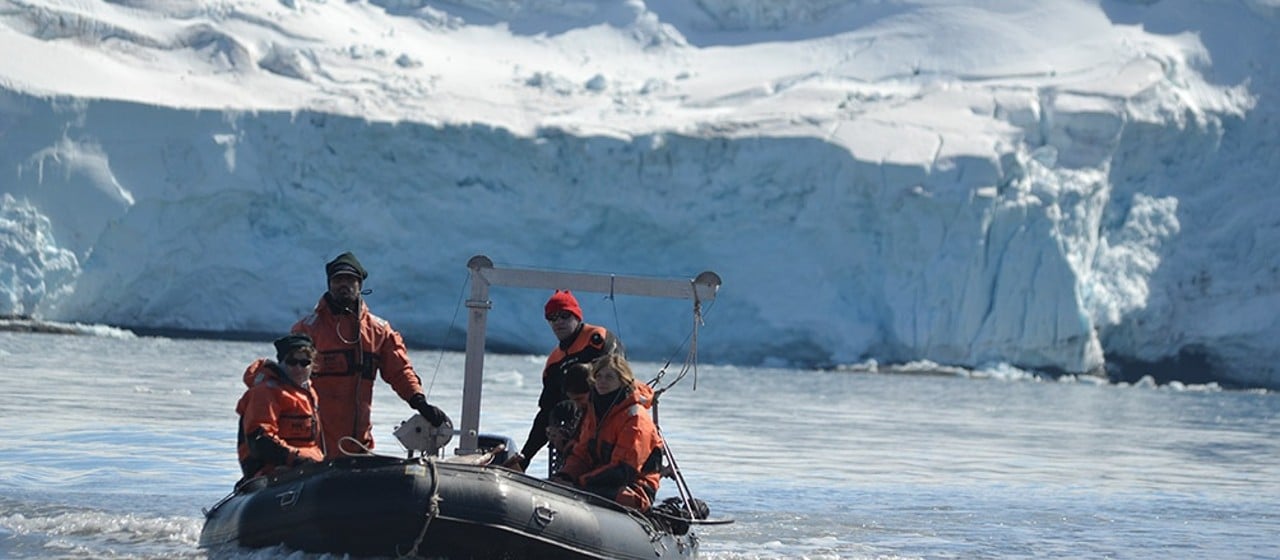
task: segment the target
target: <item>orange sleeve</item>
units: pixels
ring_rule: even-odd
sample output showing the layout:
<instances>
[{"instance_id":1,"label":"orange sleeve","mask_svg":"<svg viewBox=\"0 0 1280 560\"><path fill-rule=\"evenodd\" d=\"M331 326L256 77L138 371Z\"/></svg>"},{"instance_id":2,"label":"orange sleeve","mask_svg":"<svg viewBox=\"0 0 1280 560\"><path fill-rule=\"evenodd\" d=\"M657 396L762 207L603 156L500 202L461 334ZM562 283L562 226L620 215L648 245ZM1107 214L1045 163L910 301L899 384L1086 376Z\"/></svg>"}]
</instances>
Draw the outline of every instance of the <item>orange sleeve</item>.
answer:
<instances>
[{"instance_id":1,"label":"orange sleeve","mask_svg":"<svg viewBox=\"0 0 1280 560\"><path fill-rule=\"evenodd\" d=\"M243 413L243 426L246 436L260 429L264 433L281 444L287 446L279 436L279 408L277 400L269 386L263 384L252 387L249 392Z\"/></svg>"},{"instance_id":2,"label":"orange sleeve","mask_svg":"<svg viewBox=\"0 0 1280 560\"><path fill-rule=\"evenodd\" d=\"M381 359L381 376L396 392L401 399L407 402L417 393L423 393L420 379L411 365L402 336L388 324L384 322L380 326L386 331L381 344L377 351Z\"/></svg>"}]
</instances>

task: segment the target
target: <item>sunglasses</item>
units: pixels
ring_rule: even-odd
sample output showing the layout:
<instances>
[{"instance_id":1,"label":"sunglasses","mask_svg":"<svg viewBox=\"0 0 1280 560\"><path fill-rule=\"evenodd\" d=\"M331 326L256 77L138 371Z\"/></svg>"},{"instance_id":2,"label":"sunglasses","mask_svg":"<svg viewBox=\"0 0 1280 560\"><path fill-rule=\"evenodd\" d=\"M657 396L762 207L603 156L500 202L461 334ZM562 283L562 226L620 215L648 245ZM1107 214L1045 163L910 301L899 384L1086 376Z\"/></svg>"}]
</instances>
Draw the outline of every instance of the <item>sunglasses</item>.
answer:
<instances>
[{"instance_id":1,"label":"sunglasses","mask_svg":"<svg viewBox=\"0 0 1280 560\"><path fill-rule=\"evenodd\" d=\"M552 322L558 320L565 320L576 317L572 313L565 311L551 313L546 315L546 321Z\"/></svg>"},{"instance_id":2,"label":"sunglasses","mask_svg":"<svg viewBox=\"0 0 1280 560\"><path fill-rule=\"evenodd\" d=\"M285 363L290 366L298 366L307 367L311 365L313 361L306 359L298 360L290 358L285 360Z\"/></svg>"}]
</instances>

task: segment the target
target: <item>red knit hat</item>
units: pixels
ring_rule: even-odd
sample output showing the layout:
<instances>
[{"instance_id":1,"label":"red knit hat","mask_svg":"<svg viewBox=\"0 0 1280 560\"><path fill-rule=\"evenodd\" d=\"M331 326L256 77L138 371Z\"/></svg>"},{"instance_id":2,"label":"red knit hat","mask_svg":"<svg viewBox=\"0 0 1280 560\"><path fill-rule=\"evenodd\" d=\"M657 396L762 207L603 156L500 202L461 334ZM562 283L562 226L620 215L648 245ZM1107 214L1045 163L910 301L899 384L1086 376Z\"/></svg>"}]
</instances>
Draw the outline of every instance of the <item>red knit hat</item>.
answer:
<instances>
[{"instance_id":1,"label":"red knit hat","mask_svg":"<svg viewBox=\"0 0 1280 560\"><path fill-rule=\"evenodd\" d=\"M579 321L583 320L582 312L578 302L572 294L567 290L557 290L546 303L545 308L545 314L549 315L555 312L562 311L567 311L576 316Z\"/></svg>"}]
</instances>

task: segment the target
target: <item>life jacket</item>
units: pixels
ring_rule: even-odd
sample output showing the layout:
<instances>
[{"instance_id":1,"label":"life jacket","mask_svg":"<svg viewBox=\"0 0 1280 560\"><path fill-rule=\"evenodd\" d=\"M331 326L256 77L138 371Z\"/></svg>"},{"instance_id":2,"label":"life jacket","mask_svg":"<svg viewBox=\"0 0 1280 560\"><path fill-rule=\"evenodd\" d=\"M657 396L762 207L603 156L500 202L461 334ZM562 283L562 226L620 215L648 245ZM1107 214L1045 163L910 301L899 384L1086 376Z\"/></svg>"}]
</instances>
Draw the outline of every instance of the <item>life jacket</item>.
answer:
<instances>
[{"instance_id":1,"label":"life jacket","mask_svg":"<svg viewBox=\"0 0 1280 560\"><path fill-rule=\"evenodd\" d=\"M370 419L374 381L377 373L392 387L400 398L407 402L416 394L423 392L420 380L410 363L402 337L388 322L371 313L361 300L356 313L337 313L323 295L312 313L295 324L290 331L305 333L312 338L318 351L316 364L313 368L311 384L315 389L324 426L324 443L328 458L343 457L346 451L354 453L361 451L349 442L345 447L338 446L342 438L351 437L370 450L374 448Z\"/></svg>"},{"instance_id":2,"label":"life jacket","mask_svg":"<svg viewBox=\"0 0 1280 560\"><path fill-rule=\"evenodd\" d=\"M238 456L245 478L269 474L279 468L293 466L300 457L320 462L325 457L321 445L322 427L316 409L317 398L314 389L301 387L294 383L274 361L259 358L245 370L244 379L247 389L237 404L236 411L240 419L237 438Z\"/></svg>"},{"instance_id":3,"label":"life jacket","mask_svg":"<svg viewBox=\"0 0 1280 560\"><path fill-rule=\"evenodd\" d=\"M633 479L624 481L614 500L642 511L649 509L660 485L663 441L652 418L650 409L653 405L653 390L647 384L637 381L621 400L611 406L601 419L597 413L594 402L590 402L581 422L578 437L561 472L568 475L581 487L589 486L589 481L596 476L620 466L626 467L623 471L635 475Z\"/></svg>"},{"instance_id":4,"label":"life jacket","mask_svg":"<svg viewBox=\"0 0 1280 560\"><path fill-rule=\"evenodd\" d=\"M542 374L544 390L539 402L539 409L549 409L568 397L563 388L565 372L571 365L579 363L589 363L604 355L620 350L621 346L615 335L603 327L583 323L574 338L567 344L558 344L548 356Z\"/></svg>"},{"instance_id":5,"label":"life jacket","mask_svg":"<svg viewBox=\"0 0 1280 560\"><path fill-rule=\"evenodd\" d=\"M623 346L616 336L603 327L582 323L570 341L561 341L548 357L542 373L543 387L538 400L538 413L535 417L525 443L520 452L525 458L524 467L526 468L533 457L548 441L546 430L549 425L549 417L552 409L568 397L564 390L564 381L568 367L578 363L588 363L606 354L623 352ZM562 460L552 448L551 453L551 464L558 465Z\"/></svg>"}]
</instances>

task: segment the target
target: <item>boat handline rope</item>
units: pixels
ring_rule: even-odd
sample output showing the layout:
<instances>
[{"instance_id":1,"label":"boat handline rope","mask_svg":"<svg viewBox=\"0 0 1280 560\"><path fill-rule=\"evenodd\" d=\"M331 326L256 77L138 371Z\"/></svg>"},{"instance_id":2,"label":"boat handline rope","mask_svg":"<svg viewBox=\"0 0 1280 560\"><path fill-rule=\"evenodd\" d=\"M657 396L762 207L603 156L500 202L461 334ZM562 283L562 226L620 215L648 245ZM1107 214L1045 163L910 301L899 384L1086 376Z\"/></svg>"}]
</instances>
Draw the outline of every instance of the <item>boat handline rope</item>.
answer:
<instances>
[{"instance_id":1,"label":"boat handline rope","mask_svg":"<svg viewBox=\"0 0 1280 560\"><path fill-rule=\"evenodd\" d=\"M212 512L216 510L226 503L239 493L240 485L238 484L233 491L221 499L212 506L208 508L202 508L202 512L206 517L210 516Z\"/></svg>"},{"instance_id":2,"label":"boat handline rope","mask_svg":"<svg viewBox=\"0 0 1280 560\"><path fill-rule=\"evenodd\" d=\"M431 488L427 503L427 510L422 527L410 550L406 553L398 556L397 560L411 558L418 558L419 549L433 520L439 515L439 506L441 499L439 493L439 480L438 469L435 459L427 456L426 463L430 471L431 483Z\"/></svg>"}]
</instances>

